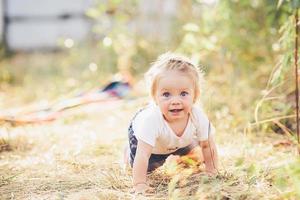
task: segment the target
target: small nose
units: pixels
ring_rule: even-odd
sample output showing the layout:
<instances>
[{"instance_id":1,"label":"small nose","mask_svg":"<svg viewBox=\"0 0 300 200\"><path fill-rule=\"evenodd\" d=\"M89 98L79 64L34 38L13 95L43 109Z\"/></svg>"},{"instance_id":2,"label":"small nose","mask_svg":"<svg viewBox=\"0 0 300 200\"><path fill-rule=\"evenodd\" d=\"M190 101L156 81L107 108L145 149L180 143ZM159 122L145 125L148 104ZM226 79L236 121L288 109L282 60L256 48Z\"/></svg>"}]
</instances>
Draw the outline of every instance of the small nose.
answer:
<instances>
[{"instance_id":1,"label":"small nose","mask_svg":"<svg viewBox=\"0 0 300 200\"><path fill-rule=\"evenodd\" d=\"M172 99L171 103L172 105L176 105L180 104L180 98L176 96L175 95Z\"/></svg>"}]
</instances>

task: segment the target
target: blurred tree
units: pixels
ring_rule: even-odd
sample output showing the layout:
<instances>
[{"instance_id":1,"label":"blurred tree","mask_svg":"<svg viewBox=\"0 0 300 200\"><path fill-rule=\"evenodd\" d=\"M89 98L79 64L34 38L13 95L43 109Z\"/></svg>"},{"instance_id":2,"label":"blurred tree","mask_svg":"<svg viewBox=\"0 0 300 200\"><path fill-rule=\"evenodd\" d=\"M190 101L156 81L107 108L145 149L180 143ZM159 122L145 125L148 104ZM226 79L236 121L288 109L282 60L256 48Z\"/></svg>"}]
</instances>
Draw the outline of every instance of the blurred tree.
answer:
<instances>
[{"instance_id":1,"label":"blurred tree","mask_svg":"<svg viewBox=\"0 0 300 200\"><path fill-rule=\"evenodd\" d=\"M138 74L146 69L156 56L164 51L165 47L165 43L157 38L148 38L137 32L137 26L142 25L137 21L142 18L143 13L140 13L139 7L140 1L134 0L111 0L104 3L99 1L94 8L87 11L87 15L95 20L95 25L93 29L96 41L99 41L98 46L98 50L102 52L107 52L111 60L116 60L115 66L109 65L111 71L121 73L122 75L130 73ZM157 12L161 12L158 9Z\"/></svg>"},{"instance_id":2,"label":"blurred tree","mask_svg":"<svg viewBox=\"0 0 300 200\"><path fill-rule=\"evenodd\" d=\"M186 23L183 27L184 33L181 45L181 50L187 53L198 52L201 57L206 57L207 60L212 60L212 63L205 63L210 65L227 61L232 64L235 68L251 71L258 69L267 63L273 65L278 50L278 46L277 42L278 38L278 29L287 18L288 14L286 6L281 7L277 10L277 4L272 0L261 1L253 0L227 0L219 1L214 5L207 6L200 0L194 2L193 8L200 13L189 12L193 14L189 22L183 21ZM215 59L216 53L219 58ZM209 59L205 56L209 56Z\"/></svg>"},{"instance_id":3,"label":"blurred tree","mask_svg":"<svg viewBox=\"0 0 300 200\"><path fill-rule=\"evenodd\" d=\"M294 77L295 71L294 67L295 59L295 38L296 38L294 13L298 12L300 0L292 0L290 1L278 0L277 8L285 11L285 20L280 21L279 26L280 24L279 34L280 32L280 38L277 43L278 53L278 61L272 71L262 98L258 103L256 108L255 117L256 123L261 119L269 119L268 122L272 122L263 125L263 128L270 129L276 132L281 133L289 134L293 135L296 131L296 124L294 121L296 107L295 98L295 75Z\"/></svg>"}]
</instances>

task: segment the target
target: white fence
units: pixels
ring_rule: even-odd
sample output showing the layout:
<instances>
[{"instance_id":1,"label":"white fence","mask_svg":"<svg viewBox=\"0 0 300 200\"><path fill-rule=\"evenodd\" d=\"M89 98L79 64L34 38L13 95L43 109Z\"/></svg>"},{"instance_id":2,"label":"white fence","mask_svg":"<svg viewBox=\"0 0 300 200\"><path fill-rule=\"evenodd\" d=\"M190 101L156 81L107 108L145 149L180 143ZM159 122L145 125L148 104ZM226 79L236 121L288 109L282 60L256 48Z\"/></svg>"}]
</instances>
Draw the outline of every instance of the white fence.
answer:
<instances>
[{"instance_id":1,"label":"white fence","mask_svg":"<svg viewBox=\"0 0 300 200\"><path fill-rule=\"evenodd\" d=\"M86 10L93 5L94 0L0 0L0 34L5 35L4 39L9 49L14 51L23 50L53 49L57 48L58 38L70 38L76 41L82 41L87 37L93 24L85 15ZM139 34L152 37L159 37L167 40L170 33L172 19L177 13L178 0L140 0L137 9L139 14L136 19L132 22L135 31Z\"/></svg>"},{"instance_id":2,"label":"white fence","mask_svg":"<svg viewBox=\"0 0 300 200\"><path fill-rule=\"evenodd\" d=\"M57 47L59 37L60 38L71 38L75 40L82 40L87 36L92 24L85 16L85 12L91 4L92 0L1 0L4 1L5 31L5 38L7 46L11 50L27 50L46 49L44 48L52 49Z\"/></svg>"}]
</instances>

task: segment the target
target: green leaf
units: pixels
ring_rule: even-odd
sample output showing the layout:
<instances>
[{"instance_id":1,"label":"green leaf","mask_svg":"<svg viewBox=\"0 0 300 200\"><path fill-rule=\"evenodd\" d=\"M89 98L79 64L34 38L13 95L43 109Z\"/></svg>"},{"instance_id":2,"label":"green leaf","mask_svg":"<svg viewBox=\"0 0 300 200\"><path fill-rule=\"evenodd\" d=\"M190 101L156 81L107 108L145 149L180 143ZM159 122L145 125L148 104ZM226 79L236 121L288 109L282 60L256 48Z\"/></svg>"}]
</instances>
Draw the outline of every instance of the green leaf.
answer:
<instances>
[{"instance_id":1,"label":"green leaf","mask_svg":"<svg viewBox=\"0 0 300 200\"><path fill-rule=\"evenodd\" d=\"M86 15L91 18L96 19L101 15L101 11L100 13L99 10L94 8L90 8L92 9L88 9L86 12Z\"/></svg>"},{"instance_id":2,"label":"green leaf","mask_svg":"<svg viewBox=\"0 0 300 200\"><path fill-rule=\"evenodd\" d=\"M277 68L272 77L270 83L273 85L275 85L280 79L282 72L282 64L281 66Z\"/></svg>"},{"instance_id":3,"label":"green leaf","mask_svg":"<svg viewBox=\"0 0 300 200\"><path fill-rule=\"evenodd\" d=\"M285 0L279 0L277 5L277 9L279 9L282 4L284 1Z\"/></svg>"},{"instance_id":4,"label":"green leaf","mask_svg":"<svg viewBox=\"0 0 300 200\"><path fill-rule=\"evenodd\" d=\"M252 164L246 169L248 176L251 176L255 174L257 170L257 168L255 164Z\"/></svg>"},{"instance_id":5,"label":"green leaf","mask_svg":"<svg viewBox=\"0 0 300 200\"><path fill-rule=\"evenodd\" d=\"M111 3L115 5L117 5L121 3L122 3L123 0L111 0Z\"/></svg>"},{"instance_id":6,"label":"green leaf","mask_svg":"<svg viewBox=\"0 0 300 200\"><path fill-rule=\"evenodd\" d=\"M194 23L188 23L183 26L183 30L193 32L199 32L200 29L198 25Z\"/></svg>"},{"instance_id":7,"label":"green leaf","mask_svg":"<svg viewBox=\"0 0 300 200\"><path fill-rule=\"evenodd\" d=\"M192 45L197 44L197 40L195 36L193 34L189 33L188 33L184 36L183 41L186 43Z\"/></svg>"},{"instance_id":8,"label":"green leaf","mask_svg":"<svg viewBox=\"0 0 300 200\"><path fill-rule=\"evenodd\" d=\"M244 162L244 158L238 158L235 163L235 165L236 167L241 166Z\"/></svg>"},{"instance_id":9,"label":"green leaf","mask_svg":"<svg viewBox=\"0 0 300 200\"><path fill-rule=\"evenodd\" d=\"M300 0L292 0L291 3L292 8L294 9L298 9L300 6Z\"/></svg>"}]
</instances>

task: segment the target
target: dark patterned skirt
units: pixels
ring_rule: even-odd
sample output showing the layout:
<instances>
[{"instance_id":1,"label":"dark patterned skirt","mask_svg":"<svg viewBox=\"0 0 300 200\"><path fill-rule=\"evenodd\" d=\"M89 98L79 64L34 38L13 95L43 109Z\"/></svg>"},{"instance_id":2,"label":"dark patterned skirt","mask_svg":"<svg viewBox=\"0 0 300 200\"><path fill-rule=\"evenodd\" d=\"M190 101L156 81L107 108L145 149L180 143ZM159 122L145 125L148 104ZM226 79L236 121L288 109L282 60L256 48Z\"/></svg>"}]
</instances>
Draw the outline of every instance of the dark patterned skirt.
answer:
<instances>
[{"instance_id":1,"label":"dark patterned skirt","mask_svg":"<svg viewBox=\"0 0 300 200\"><path fill-rule=\"evenodd\" d=\"M179 156L187 155L195 146L194 142L193 144L187 146L179 149L172 153L168 154L151 154L148 164L148 170L146 171L150 172L163 165L166 160L168 156L173 155L181 155ZM138 141L134 134L134 131L132 127L132 121L128 129L129 145L130 152L129 159L131 167L133 167L134 159L135 158Z\"/></svg>"}]
</instances>

